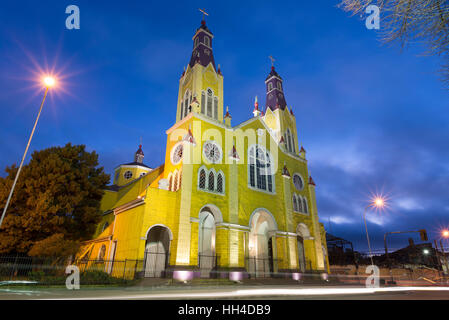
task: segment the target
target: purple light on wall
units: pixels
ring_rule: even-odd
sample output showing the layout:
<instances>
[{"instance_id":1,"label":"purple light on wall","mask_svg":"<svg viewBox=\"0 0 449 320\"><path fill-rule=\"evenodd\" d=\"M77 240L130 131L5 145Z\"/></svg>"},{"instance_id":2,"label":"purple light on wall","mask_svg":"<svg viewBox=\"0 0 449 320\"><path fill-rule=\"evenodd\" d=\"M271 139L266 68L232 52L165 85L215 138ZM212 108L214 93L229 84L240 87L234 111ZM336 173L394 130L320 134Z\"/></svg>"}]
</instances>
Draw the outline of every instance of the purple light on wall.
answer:
<instances>
[{"instance_id":1,"label":"purple light on wall","mask_svg":"<svg viewBox=\"0 0 449 320\"><path fill-rule=\"evenodd\" d=\"M233 271L235 272L230 272L229 275L229 279L232 281L241 281L243 278L243 272Z\"/></svg>"},{"instance_id":2,"label":"purple light on wall","mask_svg":"<svg viewBox=\"0 0 449 320\"><path fill-rule=\"evenodd\" d=\"M327 273L322 273L321 276L322 280L323 280L327 281L329 276L328 275Z\"/></svg>"},{"instance_id":3,"label":"purple light on wall","mask_svg":"<svg viewBox=\"0 0 449 320\"><path fill-rule=\"evenodd\" d=\"M301 278L302 274L300 273L292 273L292 276L293 280L299 281Z\"/></svg>"},{"instance_id":4,"label":"purple light on wall","mask_svg":"<svg viewBox=\"0 0 449 320\"><path fill-rule=\"evenodd\" d=\"M194 272L192 271L178 270L173 272L173 279L178 280L183 282L192 280L194 275Z\"/></svg>"}]
</instances>

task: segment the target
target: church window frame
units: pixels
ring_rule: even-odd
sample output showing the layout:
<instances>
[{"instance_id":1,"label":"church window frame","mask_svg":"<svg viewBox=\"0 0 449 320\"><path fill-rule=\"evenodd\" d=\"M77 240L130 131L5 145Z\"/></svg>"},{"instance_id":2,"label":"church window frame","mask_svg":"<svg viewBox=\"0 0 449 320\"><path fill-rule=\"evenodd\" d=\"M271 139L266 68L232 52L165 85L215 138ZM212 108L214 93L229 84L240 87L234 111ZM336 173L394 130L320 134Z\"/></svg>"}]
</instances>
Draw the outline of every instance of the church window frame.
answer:
<instances>
[{"instance_id":1,"label":"church window frame","mask_svg":"<svg viewBox=\"0 0 449 320\"><path fill-rule=\"evenodd\" d=\"M298 208L297 197L295 193L294 193L292 198L293 206L293 210L294 212L298 212Z\"/></svg>"},{"instance_id":2,"label":"church window frame","mask_svg":"<svg viewBox=\"0 0 449 320\"><path fill-rule=\"evenodd\" d=\"M273 84L274 83L270 82L268 84L268 91L271 92L269 91L273 90Z\"/></svg>"},{"instance_id":3,"label":"church window frame","mask_svg":"<svg viewBox=\"0 0 449 320\"><path fill-rule=\"evenodd\" d=\"M203 168L200 168L198 176L198 187L200 190L204 190L206 189L207 175L207 169Z\"/></svg>"},{"instance_id":4,"label":"church window frame","mask_svg":"<svg viewBox=\"0 0 449 320\"><path fill-rule=\"evenodd\" d=\"M212 192L215 191L215 175L213 171L211 170L208 175L208 179L207 190Z\"/></svg>"},{"instance_id":5,"label":"church window frame","mask_svg":"<svg viewBox=\"0 0 449 320\"><path fill-rule=\"evenodd\" d=\"M223 154L222 148L221 148L219 144L212 140L210 140L203 143L203 155L205 159L208 163L214 163L212 164L220 163L222 162Z\"/></svg>"},{"instance_id":6,"label":"church window frame","mask_svg":"<svg viewBox=\"0 0 449 320\"><path fill-rule=\"evenodd\" d=\"M176 169L174 173L173 189L172 191L178 191L179 187L178 189L178 172Z\"/></svg>"},{"instance_id":7,"label":"church window frame","mask_svg":"<svg viewBox=\"0 0 449 320\"><path fill-rule=\"evenodd\" d=\"M204 192L211 193L223 196L225 195L225 176L224 172L220 170L220 171L216 172L213 168L209 169L203 165L198 169L197 182L197 189Z\"/></svg>"},{"instance_id":8,"label":"church window frame","mask_svg":"<svg viewBox=\"0 0 449 320\"><path fill-rule=\"evenodd\" d=\"M213 100L213 118L216 120L218 120L218 97L215 96Z\"/></svg>"},{"instance_id":9,"label":"church window frame","mask_svg":"<svg viewBox=\"0 0 449 320\"><path fill-rule=\"evenodd\" d=\"M208 36L204 36L203 41L204 45L207 45L205 46L210 47L210 38Z\"/></svg>"},{"instance_id":10,"label":"church window frame","mask_svg":"<svg viewBox=\"0 0 449 320\"><path fill-rule=\"evenodd\" d=\"M125 171L123 175L125 180L129 180L132 179L133 175L133 174L130 170L126 170L128 171Z\"/></svg>"},{"instance_id":11,"label":"church window frame","mask_svg":"<svg viewBox=\"0 0 449 320\"><path fill-rule=\"evenodd\" d=\"M248 148L248 187L254 190L264 192L271 194L276 194L275 186L275 182L273 178L275 173L272 171L273 159L269 151L262 146L257 144L255 144Z\"/></svg>"},{"instance_id":12,"label":"church window frame","mask_svg":"<svg viewBox=\"0 0 449 320\"><path fill-rule=\"evenodd\" d=\"M174 145L171 151L171 155L170 158L173 165L177 165L178 164L182 161L184 153L184 149L183 142L178 142L178 143Z\"/></svg>"},{"instance_id":13,"label":"church window frame","mask_svg":"<svg viewBox=\"0 0 449 320\"><path fill-rule=\"evenodd\" d=\"M205 115L206 113L206 94L203 90L201 96L201 114Z\"/></svg>"},{"instance_id":14,"label":"church window frame","mask_svg":"<svg viewBox=\"0 0 449 320\"><path fill-rule=\"evenodd\" d=\"M199 38L197 38L199 37L195 38L194 43L194 48L196 48L199 44Z\"/></svg>"},{"instance_id":15,"label":"church window frame","mask_svg":"<svg viewBox=\"0 0 449 320\"><path fill-rule=\"evenodd\" d=\"M184 101L181 101L180 112L180 120L182 120L184 116L183 113L184 107L183 109L184 104Z\"/></svg>"},{"instance_id":16,"label":"church window frame","mask_svg":"<svg viewBox=\"0 0 449 320\"><path fill-rule=\"evenodd\" d=\"M213 101L214 93L212 89L210 88L207 89L206 100L206 115L211 118L213 118Z\"/></svg>"},{"instance_id":17,"label":"church window frame","mask_svg":"<svg viewBox=\"0 0 449 320\"><path fill-rule=\"evenodd\" d=\"M303 197L302 202L303 200L303 213L308 214L309 214L308 202L306 197Z\"/></svg>"},{"instance_id":18,"label":"church window frame","mask_svg":"<svg viewBox=\"0 0 449 320\"><path fill-rule=\"evenodd\" d=\"M305 183L303 178L302 177L299 173L294 173L292 177L292 181L294 186L296 189L296 190L300 191L304 190Z\"/></svg>"}]
</instances>

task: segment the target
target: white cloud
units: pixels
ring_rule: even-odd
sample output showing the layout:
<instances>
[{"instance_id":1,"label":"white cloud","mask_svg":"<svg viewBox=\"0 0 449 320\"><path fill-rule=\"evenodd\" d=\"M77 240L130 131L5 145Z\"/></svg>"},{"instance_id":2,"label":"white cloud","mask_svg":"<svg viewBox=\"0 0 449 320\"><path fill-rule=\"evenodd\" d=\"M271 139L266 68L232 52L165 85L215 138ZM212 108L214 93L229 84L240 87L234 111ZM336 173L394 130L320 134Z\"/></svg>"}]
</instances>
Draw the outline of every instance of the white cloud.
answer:
<instances>
[{"instance_id":1,"label":"white cloud","mask_svg":"<svg viewBox=\"0 0 449 320\"><path fill-rule=\"evenodd\" d=\"M419 210L423 209L423 206L413 198L402 198L397 200L396 199L395 204L400 208L406 210Z\"/></svg>"},{"instance_id":2,"label":"white cloud","mask_svg":"<svg viewBox=\"0 0 449 320\"><path fill-rule=\"evenodd\" d=\"M338 224L349 224L354 223L354 220L344 216L331 216L330 219L331 223Z\"/></svg>"}]
</instances>

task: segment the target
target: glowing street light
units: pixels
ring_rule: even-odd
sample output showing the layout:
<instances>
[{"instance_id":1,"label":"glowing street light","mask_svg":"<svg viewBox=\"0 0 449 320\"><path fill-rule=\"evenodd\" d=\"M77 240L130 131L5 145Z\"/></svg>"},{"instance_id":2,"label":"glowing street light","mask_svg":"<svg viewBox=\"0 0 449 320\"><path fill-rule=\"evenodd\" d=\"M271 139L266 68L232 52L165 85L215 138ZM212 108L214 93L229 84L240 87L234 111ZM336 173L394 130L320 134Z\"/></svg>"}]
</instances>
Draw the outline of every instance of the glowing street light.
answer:
<instances>
[{"instance_id":1,"label":"glowing street light","mask_svg":"<svg viewBox=\"0 0 449 320\"><path fill-rule=\"evenodd\" d=\"M46 76L45 78L44 76L43 83L45 84L46 88L53 88L51 87L55 86L56 82L55 78L54 78L50 76Z\"/></svg>"},{"instance_id":2,"label":"glowing street light","mask_svg":"<svg viewBox=\"0 0 449 320\"><path fill-rule=\"evenodd\" d=\"M0 220L0 229L2 224L2 223L9 205L15 188L17 182L25 159L31 142L33 136L39 119L43 108L44 103L46 99L49 89L56 85L56 79L51 76L46 76L41 79L46 89L45 90L43 99L36 119L30 136L24 153L19 167L10 192Z\"/></svg>"},{"instance_id":3,"label":"glowing street light","mask_svg":"<svg viewBox=\"0 0 449 320\"><path fill-rule=\"evenodd\" d=\"M368 245L370 256L371 261L372 265L374 265L373 260L372 253L369 236L368 230L367 228L366 215L368 208L373 207L377 208L378 209L382 209L385 207L386 203L386 199L381 196L376 196L375 198L370 201L369 205L365 208L363 216L364 218L365 227Z\"/></svg>"},{"instance_id":4,"label":"glowing street light","mask_svg":"<svg viewBox=\"0 0 449 320\"><path fill-rule=\"evenodd\" d=\"M449 230L443 230L441 234L443 238L449 238Z\"/></svg>"}]
</instances>

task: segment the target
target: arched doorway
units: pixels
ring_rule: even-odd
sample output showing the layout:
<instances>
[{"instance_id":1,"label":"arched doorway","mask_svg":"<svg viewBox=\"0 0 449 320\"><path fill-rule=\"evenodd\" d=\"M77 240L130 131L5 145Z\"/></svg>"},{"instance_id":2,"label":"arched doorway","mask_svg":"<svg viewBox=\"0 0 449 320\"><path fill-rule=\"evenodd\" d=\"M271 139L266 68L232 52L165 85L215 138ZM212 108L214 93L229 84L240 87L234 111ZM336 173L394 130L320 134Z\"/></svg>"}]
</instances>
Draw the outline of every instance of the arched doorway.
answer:
<instances>
[{"instance_id":1,"label":"arched doorway","mask_svg":"<svg viewBox=\"0 0 449 320\"><path fill-rule=\"evenodd\" d=\"M165 271L168 265L169 250L170 246L170 242L172 239L171 231L165 226L156 225L156 226L151 227L147 235L147 239L145 249L145 277L161 277L165 275Z\"/></svg>"},{"instance_id":2,"label":"arched doorway","mask_svg":"<svg viewBox=\"0 0 449 320\"><path fill-rule=\"evenodd\" d=\"M257 277L264 277L271 276L275 270L276 245L275 238L275 234L277 230L277 226L273 216L266 209L259 209L252 213L250 220L250 227L249 242L248 246L249 250L249 262L248 264L250 273L252 273Z\"/></svg>"},{"instance_id":3,"label":"arched doorway","mask_svg":"<svg viewBox=\"0 0 449 320\"><path fill-rule=\"evenodd\" d=\"M310 234L308 229L306 225L302 223L299 223L297 227L297 240L298 258L298 262L299 268L301 272L305 272L308 266L307 265L304 244L304 240L309 238Z\"/></svg>"},{"instance_id":4,"label":"arched doorway","mask_svg":"<svg viewBox=\"0 0 449 320\"><path fill-rule=\"evenodd\" d=\"M210 277L210 273L215 266L216 268L215 242L216 234L216 229L215 227L216 219L213 213L213 209L209 207L205 207L200 211L199 220L199 231L198 254L198 263L200 270L200 276L206 278Z\"/></svg>"}]
</instances>

